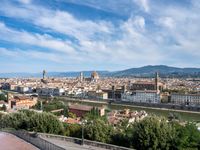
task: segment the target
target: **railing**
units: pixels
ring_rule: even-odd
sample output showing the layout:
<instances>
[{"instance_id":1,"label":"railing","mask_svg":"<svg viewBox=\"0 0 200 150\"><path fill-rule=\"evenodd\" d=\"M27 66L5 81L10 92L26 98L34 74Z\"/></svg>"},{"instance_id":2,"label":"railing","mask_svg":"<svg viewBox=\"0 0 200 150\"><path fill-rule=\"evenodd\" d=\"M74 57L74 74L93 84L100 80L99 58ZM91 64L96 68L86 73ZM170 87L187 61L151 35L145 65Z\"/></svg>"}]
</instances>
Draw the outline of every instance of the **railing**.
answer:
<instances>
[{"instance_id":1,"label":"railing","mask_svg":"<svg viewBox=\"0 0 200 150\"><path fill-rule=\"evenodd\" d=\"M26 141L27 142L28 142L42 150L65 150L65 149L54 144L49 142L46 140L40 137L36 134L34 133L30 133L26 131L22 131L8 130L4 130L4 132L7 132L12 134Z\"/></svg>"},{"instance_id":2,"label":"railing","mask_svg":"<svg viewBox=\"0 0 200 150\"><path fill-rule=\"evenodd\" d=\"M108 149L113 150L134 150L129 148L128 148L114 145L110 144L103 143L89 140L84 139L84 144L87 145L96 147ZM42 133L38 133L38 134L42 139L42 137L45 138L50 138L59 140L71 142L75 143L80 144L82 143L82 139L71 137L57 135L51 134Z\"/></svg>"}]
</instances>

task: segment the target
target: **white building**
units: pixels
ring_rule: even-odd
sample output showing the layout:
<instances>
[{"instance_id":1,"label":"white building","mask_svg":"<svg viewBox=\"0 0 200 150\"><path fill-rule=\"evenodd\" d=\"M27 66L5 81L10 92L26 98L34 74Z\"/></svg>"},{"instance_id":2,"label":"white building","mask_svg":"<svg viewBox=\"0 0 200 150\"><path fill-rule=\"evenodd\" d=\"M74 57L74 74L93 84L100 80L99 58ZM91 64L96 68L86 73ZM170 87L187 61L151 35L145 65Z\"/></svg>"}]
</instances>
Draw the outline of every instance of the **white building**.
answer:
<instances>
[{"instance_id":1,"label":"white building","mask_svg":"<svg viewBox=\"0 0 200 150\"><path fill-rule=\"evenodd\" d=\"M171 103L183 105L192 105L194 106L199 105L200 107L200 94L184 94L172 93L171 96Z\"/></svg>"},{"instance_id":2,"label":"white building","mask_svg":"<svg viewBox=\"0 0 200 150\"><path fill-rule=\"evenodd\" d=\"M17 86L15 87L15 91L16 91L20 93L31 93L32 91L32 87L22 86Z\"/></svg>"},{"instance_id":3,"label":"white building","mask_svg":"<svg viewBox=\"0 0 200 150\"><path fill-rule=\"evenodd\" d=\"M135 90L137 91L124 93L122 95L122 101L130 102L134 102L149 103L160 103L160 94L157 93L157 91L147 90Z\"/></svg>"},{"instance_id":4,"label":"white building","mask_svg":"<svg viewBox=\"0 0 200 150\"><path fill-rule=\"evenodd\" d=\"M47 96L59 96L64 95L65 91L63 88L38 88L37 87L36 92L38 95Z\"/></svg>"}]
</instances>

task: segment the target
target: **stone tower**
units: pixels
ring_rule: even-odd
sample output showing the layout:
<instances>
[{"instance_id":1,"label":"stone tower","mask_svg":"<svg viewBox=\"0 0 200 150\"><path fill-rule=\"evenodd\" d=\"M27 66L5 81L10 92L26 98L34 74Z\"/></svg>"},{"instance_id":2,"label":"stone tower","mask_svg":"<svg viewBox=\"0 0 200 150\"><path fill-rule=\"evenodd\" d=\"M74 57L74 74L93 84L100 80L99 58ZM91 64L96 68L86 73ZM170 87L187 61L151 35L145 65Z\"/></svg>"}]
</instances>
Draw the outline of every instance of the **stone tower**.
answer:
<instances>
[{"instance_id":1,"label":"stone tower","mask_svg":"<svg viewBox=\"0 0 200 150\"><path fill-rule=\"evenodd\" d=\"M159 90L159 75L157 71L155 74L155 89L157 92L157 93L161 92Z\"/></svg>"},{"instance_id":2,"label":"stone tower","mask_svg":"<svg viewBox=\"0 0 200 150\"><path fill-rule=\"evenodd\" d=\"M43 70L43 80L45 80L46 76L46 72L47 71Z\"/></svg>"},{"instance_id":3,"label":"stone tower","mask_svg":"<svg viewBox=\"0 0 200 150\"><path fill-rule=\"evenodd\" d=\"M83 78L83 72L80 72L80 82L84 82L83 81L84 76Z\"/></svg>"}]
</instances>

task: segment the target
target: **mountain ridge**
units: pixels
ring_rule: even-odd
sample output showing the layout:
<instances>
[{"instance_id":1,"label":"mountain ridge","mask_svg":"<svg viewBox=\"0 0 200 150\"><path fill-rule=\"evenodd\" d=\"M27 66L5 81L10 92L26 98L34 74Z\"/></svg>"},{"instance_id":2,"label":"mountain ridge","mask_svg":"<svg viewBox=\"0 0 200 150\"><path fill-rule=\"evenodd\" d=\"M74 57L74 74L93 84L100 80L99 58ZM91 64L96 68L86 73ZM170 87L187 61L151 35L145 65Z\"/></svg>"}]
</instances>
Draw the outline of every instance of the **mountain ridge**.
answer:
<instances>
[{"instance_id":1,"label":"mountain ridge","mask_svg":"<svg viewBox=\"0 0 200 150\"><path fill-rule=\"evenodd\" d=\"M191 67L182 68L169 66L163 65L149 65L145 66L136 68L131 68L123 70L117 71L96 71L101 75L99 76L118 77L127 77L132 76L137 77L141 76L142 77L151 77L156 73L154 72L159 72L160 75L164 77L200 77L200 68ZM42 77L42 73L27 73L23 72L25 73L0 73L0 77L3 78L23 77ZM48 71L47 76L52 77L75 77L79 76L81 71L71 71L67 72L49 72ZM85 77L89 77L93 71L82 71Z\"/></svg>"}]
</instances>

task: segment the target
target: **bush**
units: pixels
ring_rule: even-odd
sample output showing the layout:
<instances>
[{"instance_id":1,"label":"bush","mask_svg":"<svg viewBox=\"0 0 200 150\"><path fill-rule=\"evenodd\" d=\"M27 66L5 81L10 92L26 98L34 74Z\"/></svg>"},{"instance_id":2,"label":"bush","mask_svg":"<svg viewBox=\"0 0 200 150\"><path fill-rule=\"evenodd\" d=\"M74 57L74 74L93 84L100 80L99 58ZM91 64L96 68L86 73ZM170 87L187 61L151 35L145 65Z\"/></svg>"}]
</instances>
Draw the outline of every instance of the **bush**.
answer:
<instances>
[{"instance_id":1,"label":"bush","mask_svg":"<svg viewBox=\"0 0 200 150\"><path fill-rule=\"evenodd\" d=\"M62 124L57 118L57 117L50 113L45 113L47 112L42 113L38 113L33 111L25 110L15 113L7 114L2 116L0 122L1 120L1 127L6 128L14 128L18 130L19 129L23 129L31 131L42 132L47 133L58 134L62 134L64 129Z\"/></svg>"},{"instance_id":2,"label":"bush","mask_svg":"<svg viewBox=\"0 0 200 150\"><path fill-rule=\"evenodd\" d=\"M71 124L63 123L64 127L64 134L65 136L69 136L74 137L81 138L82 126L78 124Z\"/></svg>"}]
</instances>

